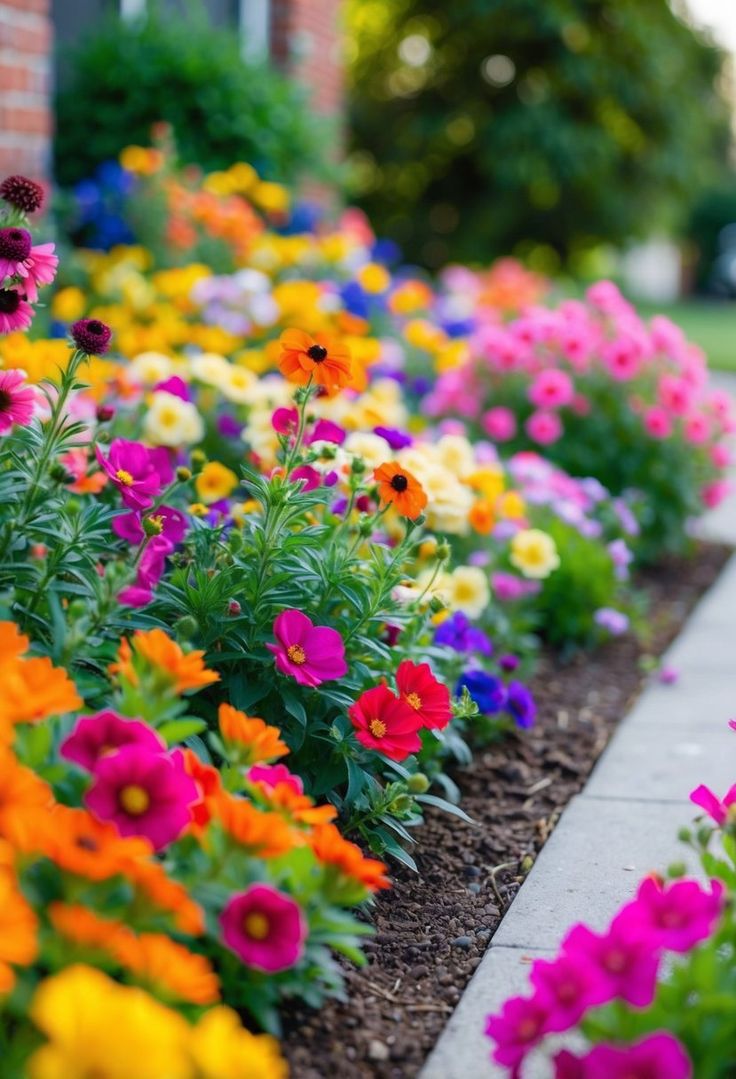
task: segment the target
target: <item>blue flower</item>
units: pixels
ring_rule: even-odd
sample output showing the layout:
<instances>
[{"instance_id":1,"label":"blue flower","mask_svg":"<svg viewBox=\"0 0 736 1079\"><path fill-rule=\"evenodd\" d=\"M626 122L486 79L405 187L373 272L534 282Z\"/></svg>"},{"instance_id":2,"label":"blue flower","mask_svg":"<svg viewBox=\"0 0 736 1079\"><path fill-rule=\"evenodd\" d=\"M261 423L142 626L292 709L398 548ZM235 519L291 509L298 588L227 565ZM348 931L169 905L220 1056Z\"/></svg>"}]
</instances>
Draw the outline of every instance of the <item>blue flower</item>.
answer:
<instances>
[{"instance_id":1,"label":"blue flower","mask_svg":"<svg viewBox=\"0 0 736 1079\"><path fill-rule=\"evenodd\" d=\"M506 709L511 715L519 727L526 729L532 727L537 713L537 707L532 694L526 686L517 681L511 681L507 687Z\"/></svg>"},{"instance_id":2,"label":"blue flower","mask_svg":"<svg viewBox=\"0 0 736 1079\"><path fill-rule=\"evenodd\" d=\"M439 626L435 632L435 643L448 646L458 652L465 653L472 652L487 656L492 655L493 649L491 641L483 631L471 625L469 620L463 612L456 612Z\"/></svg>"},{"instance_id":3,"label":"blue flower","mask_svg":"<svg viewBox=\"0 0 736 1079\"><path fill-rule=\"evenodd\" d=\"M413 444L413 439L411 435L398 429L395 429L382 426L378 426L373 429L374 433L385 439L388 443L391 449L398 450L404 448Z\"/></svg>"},{"instance_id":4,"label":"blue flower","mask_svg":"<svg viewBox=\"0 0 736 1079\"><path fill-rule=\"evenodd\" d=\"M477 705L481 713L488 715L497 713L505 707L507 699L507 691L502 680L481 670L469 670L464 673L458 681L456 688L456 695L461 693L463 688L467 688L468 692Z\"/></svg>"}]
</instances>

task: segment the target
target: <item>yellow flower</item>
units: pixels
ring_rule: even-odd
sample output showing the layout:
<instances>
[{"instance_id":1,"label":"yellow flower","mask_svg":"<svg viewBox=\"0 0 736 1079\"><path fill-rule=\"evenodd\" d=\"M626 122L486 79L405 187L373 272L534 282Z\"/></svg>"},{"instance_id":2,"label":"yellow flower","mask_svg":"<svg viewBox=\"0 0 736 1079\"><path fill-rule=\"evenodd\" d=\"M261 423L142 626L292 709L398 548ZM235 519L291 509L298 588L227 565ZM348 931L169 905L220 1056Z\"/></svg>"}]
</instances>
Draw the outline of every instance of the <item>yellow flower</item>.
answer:
<instances>
[{"instance_id":1,"label":"yellow flower","mask_svg":"<svg viewBox=\"0 0 736 1079\"><path fill-rule=\"evenodd\" d=\"M257 380L255 374L244 366L229 364L220 381L219 388L225 398L237 404L248 404L251 400L253 387Z\"/></svg>"},{"instance_id":2,"label":"yellow flower","mask_svg":"<svg viewBox=\"0 0 736 1079\"><path fill-rule=\"evenodd\" d=\"M231 470L219 462L213 461L207 463L196 477L195 484L197 492L204 503L209 504L228 497L239 483L238 476Z\"/></svg>"},{"instance_id":3,"label":"yellow flower","mask_svg":"<svg viewBox=\"0 0 736 1079\"><path fill-rule=\"evenodd\" d=\"M447 345L447 337L443 330L429 321L419 319L415 319L408 322L404 328L404 335L407 342L414 347L435 353Z\"/></svg>"},{"instance_id":4,"label":"yellow flower","mask_svg":"<svg viewBox=\"0 0 736 1079\"><path fill-rule=\"evenodd\" d=\"M561 564L554 540L546 533L538 529L528 529L519 532L512 538L510 561L525 577L537 579L545 578Z\"/></svg>"},{"instance_id":5,"label":"yellow flower","mask_svg":"<svg viewBox=\"0 0 736 1079\"><path fill-rule=\"evenodd\" d=\"M463 340L455 340L439 351L436 360L436 368L439 373L444 372L458 367L465 363L470 357L470 350L467 341Z\"/></svg>"},{"instance_id":6,"label":"yellow flower","mask_svg":"<svg viewBox=\"0 0 736 1079\"><path fill-rule=\"evenodd\" d=\"M269 182L260 182L250 194L256 206L268 213L282 213L288 210L290 201L288 190L280 184Z\"/></svg>"},{"instance_id":7,"label":"yellow flower","mask_svg":"<svg viewBox=\"0 0 736 1079\"><path fill-rule=\"evenodd\" d=\"M489 465L476 470L466 477L466 482L486 500L493 503L502 495L505 485L504 471L499 467Z\"/></svg>"},{"instance_id":8,"label":"yellow flower","mask_svg":"<svg viewBox=\"0 0 736 1079\"><path fill-rule=\"evenodd\" d=\"M369 263L361 268L356 275L359 283L366 292L373 294L377 294L385 292L389 287L391 283L391 278L389 273L383 265L376 263Z\"/></svg>"},{"instance_id":9,"label":"yellow flower","mask_svg":"<svg viewBox=\"0 0 736 1079\"><path fill-rule=\"evenodd\" d=\"M211 1009L202 1017L191 1033L191 1052L199 1075L204 1079L287 1079L288 1067L280 1054L277 1040L267 1035L254 1035L242 1027L236 1013L229 1008L223 1006Z\"/></svg>"},{"instance_id":10,"label":"yellow flower","mask_svg":"<svg viewBox=\"0 0 736 1079\"><path fill-rule=\"evenodd\" d=\"M176 395L165 392L155 392L153 396L152 403L143 421L143 430L146 438L155 445L174 447L199 442L204 433L204 424L195 406L190 402L184 401Z\"/></svg>"},{"instance_id":11,"label":"yellow flower","mask_svg":"<svg viewBox=\"0 0 736 1079\"><path fill-rule=\"evenodd\" d=\"M82 317L86 306L85 296L82 290L76 287L70 286L58 291L52 300L52 313L55 318L65 322L71 322Z\"/></svg>"},{"instance_id":12,"label":"yellow flower","mask_svg":"<svg viewBox=\"0 0 736 1079\"><path fill-rule=\"evenodd\" d=\"M524 500L519 492L512 490L503 494L499 499L497 505L497 512L501 517L515 520L519 520L525 516L526 510L526 505Z\"/></svg>"},{"instance_id":13,"label":"yellow flower","mask_svg":"<svg viewBox=\"0 0 736 1079\"><path fill-rule=\"evenodd\" d=\"M490 602L490 589L486 575L480 567L466 566L459 566L452 573L443 576L441 593L449 608L454 611L460 611L470 618L478 618L483 612Z\"/></svg>"},{"instance_id":14,"label":"yellow flower","mask_svg":"<svg viewBox=\"0 0 736 1079\"><path fill-rule=\"evenodd\" d=\"M31 1001L30 1016L49 1041L30 1056L27 1068L28 1079L90 1079L93 1075L111 1079L192 1079L194 1073L189 1053L190 1028L180 1015L159 1003L141 989L119 985L100 971L83 965L73 965L42 982Z\"/></svg>"}]
</instances>

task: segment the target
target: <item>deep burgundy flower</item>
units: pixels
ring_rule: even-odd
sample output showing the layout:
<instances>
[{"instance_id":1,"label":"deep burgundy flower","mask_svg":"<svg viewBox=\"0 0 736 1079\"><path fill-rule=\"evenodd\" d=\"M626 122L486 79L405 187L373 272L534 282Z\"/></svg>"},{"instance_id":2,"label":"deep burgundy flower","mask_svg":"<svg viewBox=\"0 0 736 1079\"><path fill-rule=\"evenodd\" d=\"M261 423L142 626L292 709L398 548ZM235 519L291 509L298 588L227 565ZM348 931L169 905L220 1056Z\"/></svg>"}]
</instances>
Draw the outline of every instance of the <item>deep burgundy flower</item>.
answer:
<instances>
[{"instance_id":1,"label":"deep burgundy flower","mask_svg":"<svg viewBox=\"0 0 736 1079\"><path fill-rule=\"evenodd\" d=\"M80 319L71 326L70 333L77 348L88 355L93 356L101 355L107 353L112 335L111 329L104 323L96 319Z\"/></svg>"},{"instance_id":2,"label":"deep burgundy flower","mask_svg":"<svg viewBox=\"0 0 736 1079\"><path fill-rule=\"evenodd\" d=\"M20 273L26 277L27 271L21 265L30 253L32 244L31 234L28 230L18 227L0 228L0 279Z\"/></svg>"},{"instance_id":3,"label":"deep burgundy flower","mask_svg":"<svg viewBox=\"0 0 736 1079\"><path fill-rule=\"evenodd\" d=\"M31 213L37 210L43 205L44 193L40 184L21 175L13 175L6 178L0 185L0 197L24 213Z\"/></svg>"}]
</instances>

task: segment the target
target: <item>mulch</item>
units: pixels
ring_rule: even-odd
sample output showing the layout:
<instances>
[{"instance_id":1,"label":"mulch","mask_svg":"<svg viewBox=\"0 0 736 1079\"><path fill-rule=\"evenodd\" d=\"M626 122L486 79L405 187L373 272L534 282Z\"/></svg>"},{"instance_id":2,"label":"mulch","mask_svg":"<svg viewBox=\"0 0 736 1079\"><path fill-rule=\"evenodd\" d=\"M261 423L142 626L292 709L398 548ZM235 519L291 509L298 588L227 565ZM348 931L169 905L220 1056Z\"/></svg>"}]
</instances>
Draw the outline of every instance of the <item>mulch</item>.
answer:
<instances>
[{"instance_id":1,"label":"mulch","mask_svg":"<svg viewBox=\"0 0 736 1079\"><path fill-rule=\"evenodd\" d=\"M475 824L430 809L412 850L420 874L396 866L391 891L380 896L369 915L377 935L364 946L370 962L360 971L346 965L348 1001L330 1001L318 1012L297 1008L287 1016L283 1048L290 1063L292 1079L409 1079L418 1073L482 957L497 926L568 801L579 792L617 724L640 693L647 680L645 656L659 656L677 634L692 607L715 579L731 551L721 545L703 544L692 560L670 560L641 576L638 583L649 598L653 634L645 647L630 635L612 641L592 654L578 654L564 665L554 654L543 653L532 687L540 707L535 729L516 734L479 752L470 766L453 775L462 790L462 805Z\"/></svg>"}]
</instances>

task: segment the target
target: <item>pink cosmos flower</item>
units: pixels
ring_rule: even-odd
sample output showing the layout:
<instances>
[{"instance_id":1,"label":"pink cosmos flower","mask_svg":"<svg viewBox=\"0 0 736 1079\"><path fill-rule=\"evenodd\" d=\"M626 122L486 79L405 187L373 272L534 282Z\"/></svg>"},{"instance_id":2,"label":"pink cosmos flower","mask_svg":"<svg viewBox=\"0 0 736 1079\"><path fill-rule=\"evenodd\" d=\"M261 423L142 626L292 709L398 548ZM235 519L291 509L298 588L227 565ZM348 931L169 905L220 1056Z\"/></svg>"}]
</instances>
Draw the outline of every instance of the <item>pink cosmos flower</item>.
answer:
<instances>
[{"instance_id":1,"label":"pink cosmos flower","mask_svg":"<svg viewBox=\"0 0 736 1079\"><path fill-rule=\"evenodd\" d=\"M309 618L299 610L290 609L282 612L274 621L273 631L278 643L265 646L275 655L276 667L281 673L292 676L300 685L317 686L325 681L340 678L347 673L343 643L339 633L331 628L315 626Z\"/></svg>"},{"instance_id":2,"label":"pink cosmos flower","mask_svg":"<svg viewBox=\"0 0 736 1079\"><path fill-rule=\"evenodd\" d=\"M609 373L614 380L623 382L633 379L638 373L641 365L642 355L639 343L635 338L628 336L622 336L604 345L602 352L602 359Z\"/></svg>"},{"instance_id":3,"label":"pink cosmos flower","mask_svg":"<svg viewBox=\"0 0 736 1079\"><path fill-rule=\"evenodd\" d=\"M164 465L164 459L159 452L150 450L140 443L130 441L123 439L116 439L111 443L107 459L101 452L99 446L95 446L95 451L99 464L111 479L120 492L124 503L132 509L141 510L149 508L153 503L154 498L160 493L163 483L170 482L172 466L168 465L168 478L162 477L161 470Z\"/></svg>"},{"instance_id":4,"label":"pink cosmos flower","mask_svg":"<svg viewBox=\"0 0 736 1079\"><path fill-rule=\"evenodd\" d=\"M608 1000L608 982L594 965L589 963L578 953L573 957L563 954L553 960L536 960L532 966L530 980L536 991L535 998L547 1011L545 1029L550 1032L563 1032L574 1026L587 1010Z\"/></svg>"},{"instance_id":5,"label":"pink cosmos flower","mask_svg":"<svg viewBox=\"0 0 736 1079\"><path fill-rule=\"evenodd\" d=\"M122 836L136 835L148 838L156 850L160 850L178 838L191 821L190 806L199 799L197 786L184 769L182 755L177 753L163 754L137 744L125 746L108 755L99 758L95 767L93 783L85 795L86 806L100 819L113 822Z\"/></svg>"},{"instance_id":6,"label":"pink cosmos flower","mask_svg":"<svg viewBox=\"0 0 736 1079\"><path fill-rule=\"evenodd\" d=\"M576 960L579 956L597 968L607 990L606 1000L619 998L637 1007L644 1007L651 1003L655 990L660 958L659 951L646 942L632 937L615 919L606 934L598 935L581 923L572 928L563 942L563 953Z\"/></svg>"},{"instance_id":7,"label":"pink cosmos flower","mask_svg":"<svg viewBox=\"0 0 736 1079\"><path fill-rule=\"evenodd\" d=\"M693 1075L692 1063L683 1045L669 1032L659 1031L643 1038L632 1046L622 1047L604 1044L595 1046L585 1057L578 1057L566 1050L555 1056L555 1079L690 1079Z\"/></svg>"},{"instance_id":8,"label":"pink cosmos flower","mask_svg":"<svg viewBox=\"0 0 736 1079\"><path fill-rule=\"evenodd\" d=\"M21 426L27 426L33 417L35 408L35 395L32 387L25 385L25 372L19 369L7 369L0 371L0 434L7 433L15 423Z\"/></svg>"},{"instance_id":9,"label":"pink cosmos flower","mask_svg":"<svg viewBox=\"0 0 736 1079\"><path fill-rule=\"evenodd\" d=\"M32 321L34 312L29 303L25 301L21 292L16 289L0 289L0 334L7 334L28 328Z\"/></svg>"},{"instance_id":10,"label":"pink cosmos flower","mask_svg":"<svg viewBox=\"0 0 736 1079\"><path fill-rule=\"evenodd\" d=\"M277 785L286 785L296 794L301 796L304 792L304 786L300 777L290 772L286 765L281 763L269 765L258 764L251 767L245 775L248 782L261 785L268 791L274 790Z\"/></svg>"},{"instance_id":11,"label":"pink cosmos flower","mask_svg":"<svg viewBox=\"0 0 736 1079\"><path fill-rule=\"evenodd\" d=\"M686 952L711 935L724 907L724 886L719 881L711 881L711 891L704 890L695 880L678 880L666 887L659 881L649 876L641 883L635 899L618 914L611 927L629 934L632 940L643 940L649 948L662 948L677 952Z\"/></svg>"},{"instance_id":12,"label":"pink cosmos flower","mask_svg":"<svg viewBox=\"0 0 736 1079\"><path fill-rule=\"evenodd\" d=\"M563 407L571 402L575 393L574 385L571 378L566 372L554 368L550 368L541 371L533 380L528 391L528 397L530 401L536 408L541 409L549 408L553 409Z\"/></svg>"},{"instance_id":13,"label":"pink cosmos flower","mask_svg":"<svg viewBox=\"0 0 736 1079\"><path fill-rule=\"evenodd\" d=\"M517 1069L529 1051L537 1044L548 1029L549 1012L544 1004L536 998L515 997L506 1001L500 1013L487 1017L485 1035L497 1043L492 1055L493 1060L512 1069Z\"/></svg>"},{"instance_id":14,"label":"pink cosmos flower","mask_svg":"<svg viewBox=\"0 0 736 1079\"><path fill-rule=\"evenodd\" d=\"M245 892L235 895L230 899L220 915L220 923L223 941L246 965L270 974L292 968L302 956L307 932L307 925L300 906L289 896L266 884L253 884Z\"/></svg>"},{"instance_id":15,"label":"pink cosmos flower","mask_svg":"<svg viewBox=\"0 0 736 1079\"><path fill-rule=\"evenodd\" d=\"M80 717L71 733L60 744L60 754L67 760L72 761L89 771L93 772L100 758L126 745L136 745L156 753L164 753L167 745L154 730L141 720L128 719L108 708L93 715Z\"/></svg>"},{"instance_id":16,"label":"pink cosmos flower","mask_svg":"<svg viewBox=\"0 0 736 1079\"><path fill-rule=\"evenodd\" d=\"M559 440L563 432L563 426L557 414L549 411L539 410L531 414L525 424L525 430L531 439L541 445L550 445Z\"/></svg>"},{"instance_id":17,"label":"pink cosmos flower","mask_svg":"<svg viewBox=\"0 0 736 1079\"><path fill-rule=\"evenodd\" d=\"M56 275L59 260L55 253L55 243L46 243L32 247L24 264L27 270L27 275L24 283L24 287L27 298L30 302L35 302L38 298L38 287L52 283Z\"/></svg>"},{"instance_id":18,"label":"pink cosmos flower","mask_svg":"<svg viewBox=\"0 0 736 1079\"><path fill-rule=\"evenodd\" d=\"M189 524L185 515L175 508L165 505L159 505L152 516L161 528L160 535L175 545L183 540L189 528ZM112 519L111 526L116 535L128 542L136 545L141 543L144 539L146 534L142 524L142 515L135 512L118 515Z\"/></svg>"},{"instance_id":19,"label":"pink cosmos flower","mask_svg":"<svg viewBox=\"0 0 736 1079\"><path fill-rule=\"evenodd\" d=\"M736 803L736 784L733 784L721 800L705 785L700 785L689 794L690 801L704 810L716 824L722 827L733 814L729 813L729 807Z\"/></svg>"},{"instance_id":20,"label":"pink cosmos flower","mask_svg":"<svg viewBox=\"0 0 736 1079\"><path fill-rule=\"evenodd\" d=\"M516 433L517 426L514 414L510 409L500 406L496 406L485 412L482 417L481 422L483 429L493 441L503 442L512 439Z\"/></svg>"},{"instance_id":21,"label":"pink cosmos flower","mask_svg":"<svg viewBox=\"0 0 736 1079\"><path fill-rule=\"evenodd\" d=\"M663 408L659 406L653 406L645 411L643 419L646 430L651 437L657 439L665 439L672 433L672 422L669 413Z\"/></svg>"}]
</instances>

